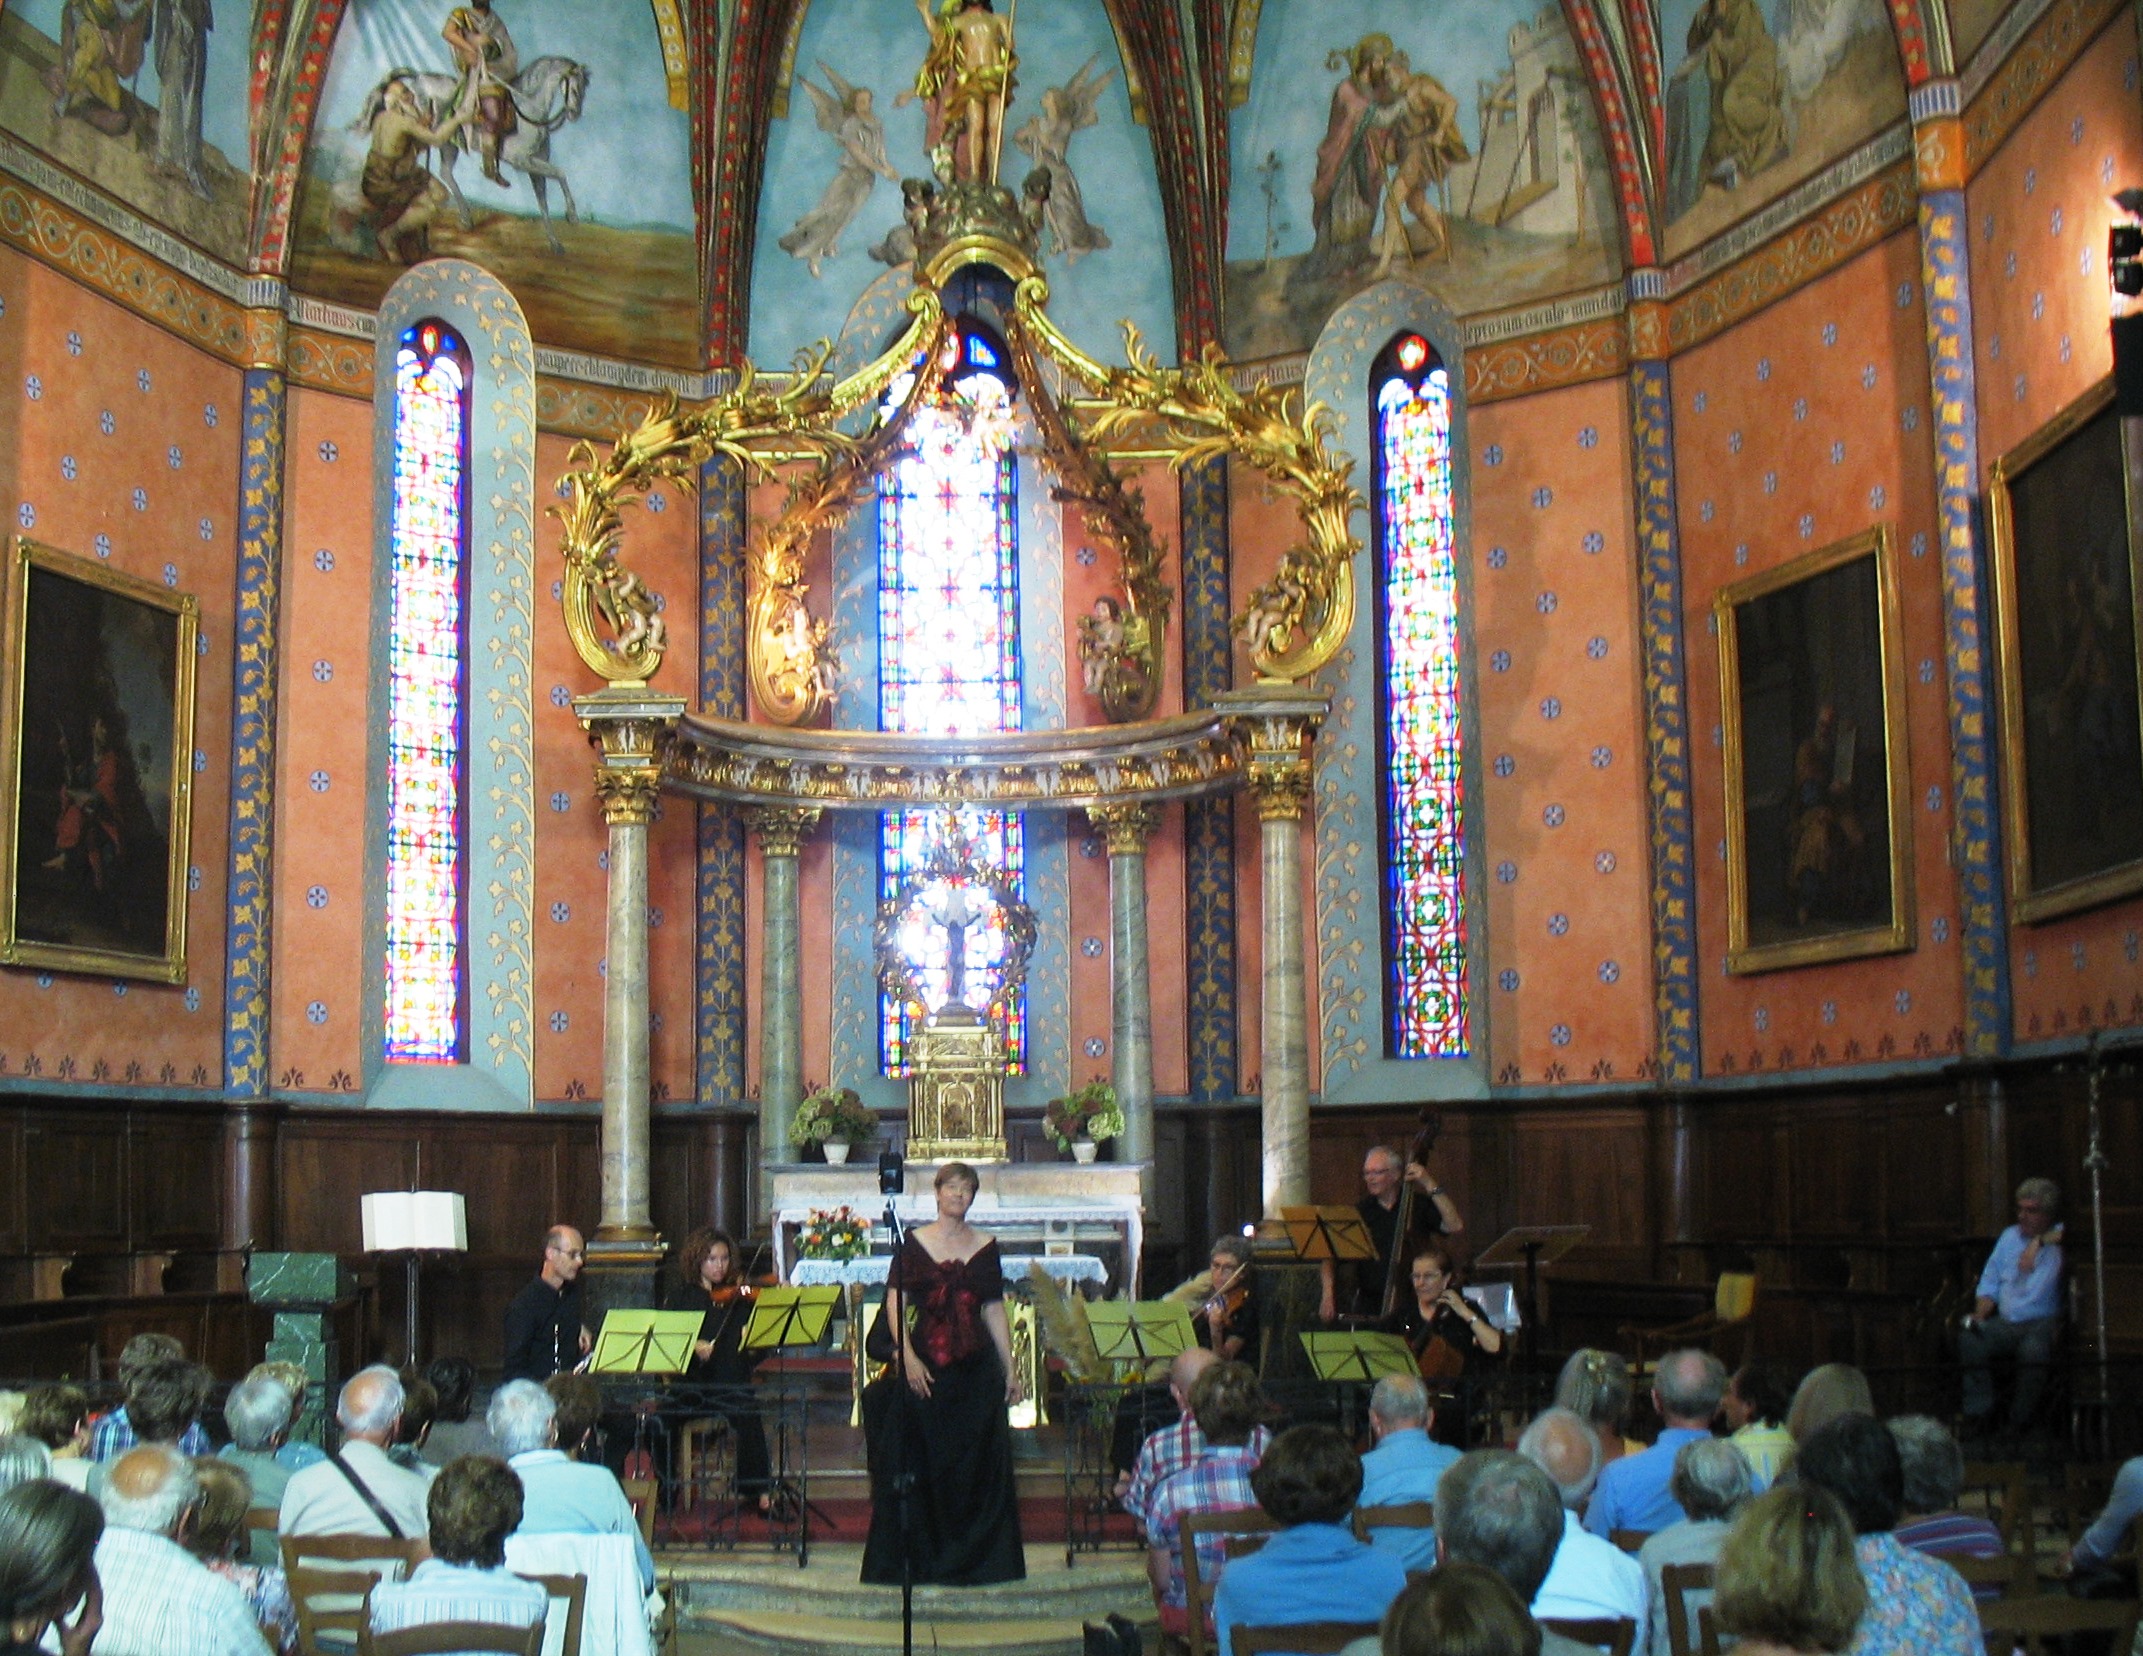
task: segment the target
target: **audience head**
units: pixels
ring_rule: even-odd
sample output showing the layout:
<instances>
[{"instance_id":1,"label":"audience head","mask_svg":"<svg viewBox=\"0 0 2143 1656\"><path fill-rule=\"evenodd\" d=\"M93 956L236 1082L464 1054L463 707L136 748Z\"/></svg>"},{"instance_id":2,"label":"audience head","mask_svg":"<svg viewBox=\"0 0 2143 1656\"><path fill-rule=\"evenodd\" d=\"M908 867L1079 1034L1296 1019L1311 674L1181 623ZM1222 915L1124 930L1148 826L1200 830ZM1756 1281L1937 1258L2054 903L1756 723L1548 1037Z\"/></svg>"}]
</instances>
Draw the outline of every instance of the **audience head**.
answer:
<instances>
[{"instance_id":1,"label":"audience head","mask_svg":"<svg viewBox=\"0 0 2143 1656\"><path fill-rule=\"evenodd\" d=\"M1200 1375L1219 1359L1210 1348L1195 1345L1189 1347L1172 1361L1169 1371L1169 1388L1179 1408L1187 1408L1192 1388Z\"/></svg>"},{"instance_id":2,"label":"audience head","mask_svg":"<svg viewBox=\"0 0 2143 1656\"><path fill-rule=\"evenodd\" d=\"M1207 1367L1195 1380L1189 1395L1189 1406L1200 1431L1213 1446L1237 1446L1246 1442L1253 1428L1269 1419L1271 1411L1261 1391L1256 1374L1246 1363L1220 1360Z\"/></svg>"},{"instance_id":3,"label":"audience head","mask_svg":"<svg viewBox=\"0 0 2143 1656\"><path fill-rule=\"evenodd\" d=\"M1572 1510L1581 1508L1592 1491L1600 1471L1600 1443L1597 1435L1583 1418L1567 1408L1549 1408L1526 1428L1517 1445L1518 1453L1540 1468L1556 1486L1562 1506Z\"/></svg>"},{"instance_id":4,"label":"audience head","mask_svg":"<svg viewBox=\"0 0 2143 1656\"><path fill-rule=\"evenodd\" d=\"M50 1450L40 1439L22 1432L11 1432L0 1436L0 1492L30 1481L49 1477L52 1458Z\"/></svg>"},{"instance_id":5,"label":"audience head","mask_svg":"<svg viewBox=\"0 0 2143 1656\"><path fill-rule=\"evenodd\" d=\"M1751 1360L1734 1373L1722 1398L1722 1411L1730 1427L1736 1431L1753 1424L1781 1427L1785 1424L1791 1401L1791 1393L1783 1376L1773 1364Z\"/></svg>"},{"instance_id":6,"label":"audience head","mask_svg":"<svg viewBox=\"0 0 2143 1656\"><path fill-rule=\"evenodd\" d=\"M419 1369L408 1366L397 1375L403 1387L404 1400L398 1437L401 1442L416 1447L422 1446L437 1416L438 1402L437 1392Z\"/></svg>"},{"instance_id":7,"label":"audience head","mask_svg":"<svg viewBox=\"0 0 2143 1656\"><path fill-rule=\"evenodd\" d=\"M186 1548L205 1561L235 1558L248 1536L246 1519L253 1497L252 1482L243 1469L218 1456L199 1457L192 1463L200 1492L194 1520L185 1539Z\"/></svg>"},{"instance_id":8,"label":"audience head","mask_svg":"<svg viewBox=\"0 0 2143 1656\"><path fill-rule=\"evenodd\" d=\"M1804 1444L1811 1435L1834 1420L1849 1414L1871 1415L1875 1413L1871 1390L1863 1373L1849 1364L1825 1364L1809 1372L1801 1381L1792 1398L1784 1424L1797 1444Z\"/></svg>"},{"instance_id":9,"label":"audience head","mask_svg":"<svg viewBox=\"0 0 2143 1656\"><path fill-rule=\"evenodd\" d=\"M118 1379L123 1393L135 1374L154 1363L180 1361L185 1358L185 1347L175 1337L160 1333L141 1333L130 1338L122 1349L117 1368Z\"/></svg>"},{"instance_id":10,"label":"audience head","mask_svg":"<svg viewBox=\"0 0 2143 1656\"><path fill-rule=\"evenodd\" d=\"M343 1385L336 1415L347 1437L385 1448L394 1442L396 1429L404 1408L404 1393L400 1378L394 1370L381 1364L362 1369Z\"/></svg>"},{"instance_id":11,"label":"audience head","mask_svg":"<svg viewBox=\"0 0 2143 1656\"><path fill-rule=\"evenodd\" d=\"M2042 1235L2060 1220L2061 1190L2053 1180L2043 1177L2031 1177L2018 1185L2015 1195L2018 1226L2028 1238Z\"/></svg>"},{"instance_id":12,"label":"audience head","mask_svg":"<svg viewBox=\"0 0 2143 1656\"><path fill-rule=\"evenodd\" d=\"M181 1523L200 1498L200 1484L192 1461L171 1445L144 1443L110 1462L99 1494L105 1521L112 1528L134 1530L177 1540Z\"/></svg>"},{"instance_id":13,"label":"audience head","mask_svg":"<svg viewBox=\"0 0 2143 1656\"><path fill-rule=\"evenodd\" d=\"M269 1361L255 1365L248 1373L246 1379L268 1378L279 1382L291 1396L293 1420L302 1414L310 1386L310 1378L301 1366L287 1361Z\"/></svg>"},{"instance_id":14,"label":"audience head","mask_svg":"<svg viewBox=\"0 0 2143 1656\"><path fill-rule=\"evenodd\" d=\"M1329 1425L1301 1425L1284 1430L1272 1443L1252 1475L1252 1488L1262 1509L1283 1526L1342 1523L1357 1502L1364 1478L1360 1458L1344 1435Z\"/></svg>"},{"instance_id":15,"label":"audience head","mask_svg":"<svg viewBox=\"0 0 2143 1656\"><path fill-rule=\"evenodd\" d=\"M585 1256L585 1242L580 1232L571 1226L556 1225L545 1233L541 1277L555 1288L560 1288L574 1281L581 1271Z\"/></svg>"},{"instance_id":16,"label":"audience head","mask_svg":"<svg viewBox=\"0 0 2143 1656\"><path fill-rule=\"evenodd\" d=\"M1668 1427L1707 1429L1717 1414L1727 1381L1725 1366L1709 1352L1685 1348L1665 1355L1656 1366L1653 1396L1663 1419Z\"/></svg>"},{"instance_id":17,"label":"audience head","mask_svg":"<svg viewBox=\"0 0 2143 1656\"><path fill-rule=\"evenodd\" d=\"M487 1428L506 1458L552 1448L556 1402L542 1385L526 1379L507 1382L494 1393L487 1414Z\"/></svg>"},{"instance_id":18,"label":"audience head","mask_svg":"<svg viewBox=\"0 0 2143 1656\"><path fill-rule=\"evenodd\" d=\"M1433 1417L1427 1386L1416 1375L1388 1375L1378 1381L1371 1394L1369 1409L1373 1429L1379 1439L1390 1433L1405 1430L1426 1430Z\"/></svg>"},{"instance_id":19,"label":"audience head","mask_svg":"<svg viewBox=\"0 0 2143 1656\"><path fill-rule=\"evenodd\" d=\"M1898 1449L1887 1427L1869 1415L1849 1414L1832 1421L1799 1445L1793 1463L1800 1484L1827 1489L1841 1503L1857 1535L1891 1531L1899 1520L1903 1496L1903 1474Z\"/></svg>"},{"instance_id":20,"label":"audience head","mask_svg":"<svg viewBox=\"0 0 2143 1656\"><path fill-rule=\"evenodd\" d=\"M1708 1437L1685 1443L1676 1454L1669 1482L1669 1493L1691 1521L1729 1518L1750 1495L1753 1473L1746 1455L1728 1440Z\"/></svg>"},{"instance_id":21,"label":"audience head","mask_svg":"<svg viewBox=\"0 0 2143 1656\"><path fill-rule=\"evenodd\" d=\"M434 1358L425 1368L425 1376L437 1394L438 1402L435 1420L460 1425L469 1419L476 1377L474 1365L464 1356Z\"/></svg>"},{"instance_id":22,"label":"audience head","mask_svg":"<svg viewBox=\"0 0 2143 1656\"><path fill-rule=\"evenodd\" d=\"M17 1423L16 1430L35 1437L54 1452L86 1441L89 1425L88 1397L82 1388L69 1384L35 1386L26 1395L24 1409Z\"/></svg>"},{"instance_id":23,"label":"audience head","mask_svg":"<svg viewBox=\"0 0 2143 1656\"><path fill-rule=\"evenodd\" d=\"M105 1523L97 1504L81 1493L52 1481L35 1480L0 1494L0 1636L22 1646L35 1646L53 1620L66 1614L87 1594L95 1593L94 1550Z\"/></svg>"},{"instance_id":24,"label":"audience head","mask_svg":"<svg viewBox=\"0 0 2143 1656\"><path fill-rule=\"evenodd\" d=\"M506 1537L519 1527L523 1514L524 1494L520 1477L502 1461L492 1456L470 1455L454 1459L434 1480L426 1499L432 1554L447 1564L496 1569L504 1566Z\"/></svg>"},{"instance_id":25,"label":"audience head","mask_svg":"<svg viewBox=\"0 0 2143 1656\"><path fill-rule=\"evenodd\" d=\"M677 1258L678 1276L687 1288L703 1290L727 1282L737 1268L737 1251L734 1241L725 1231L712 1227L700 1227L690 1232L680 1247Z\"/></svg>"},{"instance_id":26,"label":"audience head","mask_svg":"<svg viewBox=\"0 0 2143 1656\"><path fill-rule=\"evenodd\" d=\"M138 1441L175 1444L203 1413L213 1383L207 1369L183 1359L153 1362L136 1371L127 1385L125 1395L128 1419Z\"/></svg>"},{"instance_id":27,"label":"audience head","mask_svg":"<svg viewBox=\"0 0 2143 1656\"><path fill-rule=\"evenodd\" d=\"M230 1390L223 1414L235 1448L246 1453L272 1453L287 1437L292 1418L293 1398L279 1381L264 1375L242 1381Z\"/></svg>"},{"instance_id":28,"label":"audience head","mask_svg":"<svg viewBox=\"0 0 2143 1656\"><path fill-rule=\"evenodd\" d=\"M602 1411L602 1398L599 1384L586 1374L558 1373L548 1379L544 1384L555 1405L553 1433L555 1446L578 1458L590 1458L586 1452Z\"/></svg>"},{"instance_id":29,"label":"audience head","mask_svg":"<svg viewBox=\"0 0 2143 1656\"><path fill-rule=\"evenodd\" d=\"M1414 1578L1385 1611L1380 1630L1381 1656L1539 1656L1543 1635L1524 1601L1497 1573L1477 1564L1448 1561L1427 1574Z\"/></svg>"},{"instance_id":30,"label":"audience head","mask_svg":"<svg viewBox=\"0 0 2143 1656\"><path fill-rule=\"evenodd\" d=\"M1901 1467L1903 1512L1922 1517L1950 1511L1957 1505L1964 1483L1964 1458L1957 1440L1943 1424L1925 1415L1903 1415L1888 1420L1887 1427L1898 1453Z\"/></svg>"},{"instance_id":31,"label":"audience head","mask_svg":"<svg viewBox=\"0 0 2143 1656\"><path fill-rule=\"evenodd\" d=\"M1713 1611L1721 1631L1738 1638L1809 1653L1833 1653L1845 1650L1867 1605L1866 1587L1857 1559L1852 1527L1839 1503L1821 1488L1782 1486L1753 1500L1726 1535L1716 1567Z\"/></svg>"},{"instance_id":32,"label":"audience head","mask_svg":"<svg viewBox=\"0 0 2143 1656\"><path fill-rule=\"evenodd\" d=\"M1434 1496L1435 1532L1441 1560L1482 1565L1504 1580L1525 1604L1533 1602L1564 1533L1563 1508L1554 1484L1540 1468L1519 1454L1502 1450L1482 1450L1465 1454L1442 1474Z\"/></svg>"},{"instance_id":33,"label":"audience head","mask_svg":"<svg viewBox=\"0 0 2143 1656\"><path fill-rule=\"evenodd\" d=\"M1619 1354L1594 1348L1582 1348L1572 1353L1559 1374L1553 1404L1574 1411L1599 1433L1619 1432L1631 1400L1631 1380L1627 1363Z\"/></svg>"}]
</instances>

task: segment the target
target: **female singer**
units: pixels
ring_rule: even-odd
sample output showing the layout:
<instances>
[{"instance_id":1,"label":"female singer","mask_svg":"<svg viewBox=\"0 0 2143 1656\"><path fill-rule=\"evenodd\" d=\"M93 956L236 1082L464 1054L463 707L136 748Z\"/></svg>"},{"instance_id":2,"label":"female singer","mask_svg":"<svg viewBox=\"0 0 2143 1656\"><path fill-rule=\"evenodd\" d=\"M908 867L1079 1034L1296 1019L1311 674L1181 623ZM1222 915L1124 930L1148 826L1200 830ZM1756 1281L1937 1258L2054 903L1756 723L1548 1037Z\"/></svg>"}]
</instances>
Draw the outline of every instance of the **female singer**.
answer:
<instances>
[{"instance_id":1,"label":"female singer","mask_svg":"<svg viewBox=\"0 0 2143 1656\"><path fill-rule=\"evenodd\" d=\"M1498 1357L1503 1349L1503 1334L1456 1288L1452 1258L1441 1244L1430 1243L1417 1248L1410 1261L1411 1303L1402 1307L1390 1324L1391 1330L1404 1336L1415 1353L1426 1379L1447 1379L1459 1375L1476 1356Z\"/></svg>"},{"instance_id":2,"label":"female singer","mask_svg":"<svg viewBox=\"0 0 2143 1656\"><path fill-rule=\"evenodd\" d=\"M938 1219L910 1230L891 1266L883 1315L892 1329L912 1306L897 1373L886 1373L865 1389L864 1410L874 1509L860 1576L865 1583L900 1584L904 1539L916 1584L979 1585L1025 1577L1006 1405L1025 1396L1012 1362L997 1243L965 1220L980 1183L971 1166L948 1161L936 1175ZM910 1481L905 1503L900 1488L904 1473Z\"/></svg>"},{"instance_id":3,"label":"female singer","mask_svg":"<svg viewBox=\"0 0 2143 1656\"><path fill-rule=\"evenodd\" d=\"M678 1255L679 1283L672 1289L670 1310L701 1310L704 1320L685 1377L689 1383L737 1389L713 1398L707 1412L727 1421L735 1435L737 1482L740 1497L755 1500L762 1514L771 1508L770 1458L763 1420L748 1398L752 1371L766 1353L742 1351L740 1341L751 1314L752 1290L745 1281L734 1242L725 1232L704 1226L689 1233Z\"/></svg>"}]
</instances>

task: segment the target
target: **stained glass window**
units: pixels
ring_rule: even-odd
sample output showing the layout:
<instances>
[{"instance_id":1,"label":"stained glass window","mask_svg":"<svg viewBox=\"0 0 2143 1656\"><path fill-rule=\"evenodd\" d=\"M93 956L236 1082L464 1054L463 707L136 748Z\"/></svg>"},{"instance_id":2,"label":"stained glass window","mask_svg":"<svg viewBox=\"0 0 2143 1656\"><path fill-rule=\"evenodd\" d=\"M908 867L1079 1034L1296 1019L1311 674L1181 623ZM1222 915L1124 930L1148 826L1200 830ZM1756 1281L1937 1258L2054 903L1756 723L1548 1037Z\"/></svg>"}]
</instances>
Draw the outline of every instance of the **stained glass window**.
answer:
<instances>
[{"instance_id":1,"label":"stained glass window","mask_svg":"<svg viewBox=\"0 0 2143 1656\"><path fill-rule=\"evenodd\" d=\"M1015 387L1002 371L1003 347L976 326L965 324L932 370L940 381L913 416L901 454L879 479L880 725L885 730L948 736L1020 729L1022 718L1017 579L1016 472L1012 443ZM927 859L944 831L942 814L887 813L881 825L881 898L890 900ZM906 951L933 1011L949 993L948 930L913 911L901 931ZM979 857L1019 876L1023 867L1022 821L1018 816L969 810L960 820ZM971 1002L982 984L994 985L1004 946L1001 920L991 907L965 932L965 980ZM881 995L881 1058L887 1075L906 1076L913 1015L897 996ZM1005 1015L1000 1032L1013 1073L1025 1071L1025 1004L1021 995ZM888 392L889 407L907 394L905 379Z\"/></svg>"},{"instance_id":2,"label":"stained glass window","mask_svg":"<svg viewBox=\"0 0 2143 1656\"><path fill-rule=\"evenodd\" d=\"M1375 407L1377 520L1382 558L1382 665L1384 670L1386 935L1390 1053L1397 1058L1463 1058L1469 1050L1469 993L1463 871L1465 841L1458 578L1453 511L1450 386L1446 370L1425 338L1408 333L1386 348L1370 378Z\"/></svg>"},{"instance_id":3,"label":"stained glass window","mask_svg":"<svg viewBox=\"0 0 2143 1656\"><path fill-rule=\"evenodd\" d=\"M405 332L397 354L388 659L388 825L386 867L385 1055L389 1061L451 1063L463 1058L465 1013L464 698L465 551L464 484L469 408L467 354L452 331L427 321Z\"/></svg>"}]
</instances>

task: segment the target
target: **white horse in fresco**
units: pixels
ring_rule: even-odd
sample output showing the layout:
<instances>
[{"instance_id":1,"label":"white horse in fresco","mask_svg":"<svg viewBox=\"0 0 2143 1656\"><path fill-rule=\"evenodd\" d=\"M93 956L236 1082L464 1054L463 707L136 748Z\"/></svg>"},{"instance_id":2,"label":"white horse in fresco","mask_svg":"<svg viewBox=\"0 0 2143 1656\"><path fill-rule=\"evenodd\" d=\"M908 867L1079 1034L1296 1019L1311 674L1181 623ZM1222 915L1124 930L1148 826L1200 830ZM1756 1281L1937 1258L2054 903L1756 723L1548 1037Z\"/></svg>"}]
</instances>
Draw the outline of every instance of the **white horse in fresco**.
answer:
<instances>
[{"instance_id":1,"label":"white horse in fresco","mask_svg":"<svg viewBox=\"0 0 2143 1656\"><path fill-rule=\"evenodd\" d=\"M550 158L550 135L582 114L589 72L583 63L553 54L532 59L509 86L519 123L500 145L499 164L525 174L531 182L551 253L562 254L565 250L554 231L548 203L547 183L555 180L564 199L564 217L568 223L578 222L577 206L566 175ZM427 125L435 129L448 119L463 88L463 79L455 74L399 69L382 78L369 92L352 130L368 132L385 103L387 88L399 80L409 87ZM473 226L473 214L456 178L456 163L474 144L458 131L439 151L439 173L465 230Z\"/></svg>"}]
</instances>

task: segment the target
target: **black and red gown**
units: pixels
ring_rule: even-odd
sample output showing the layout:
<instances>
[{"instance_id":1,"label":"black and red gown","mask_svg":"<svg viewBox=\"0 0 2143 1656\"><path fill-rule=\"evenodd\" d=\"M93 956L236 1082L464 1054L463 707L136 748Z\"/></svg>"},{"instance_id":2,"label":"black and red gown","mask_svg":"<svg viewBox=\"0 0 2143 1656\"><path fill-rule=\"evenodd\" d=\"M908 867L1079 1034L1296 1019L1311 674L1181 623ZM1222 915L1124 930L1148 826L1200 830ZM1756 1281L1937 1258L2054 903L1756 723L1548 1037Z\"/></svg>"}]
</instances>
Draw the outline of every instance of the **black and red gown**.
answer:
<instances>
[{"instance_id":1,"label":"black and red gown","mask_svg":"<svg viewBox=\"0 0 2143 1656\"><path fill-rule=\"evenodd\" d=\"M937 1261L911 1236L891 1265L889 1282L915 1310L909 1336L931 1375L931 1396L917 1398L896 1365L865 1389L863 1409L873 1506L860 1578L867 1583L897 1585L902 1581L903 1538L901 1476L912 1471L906 1535L916 1584L978 1585L1025 1578L1006 1399L1007 1377L982 1315L984 1307L1003 1298L1001 1257L994 1239L965 1261Z\"/></svg>"}]
</instances>

